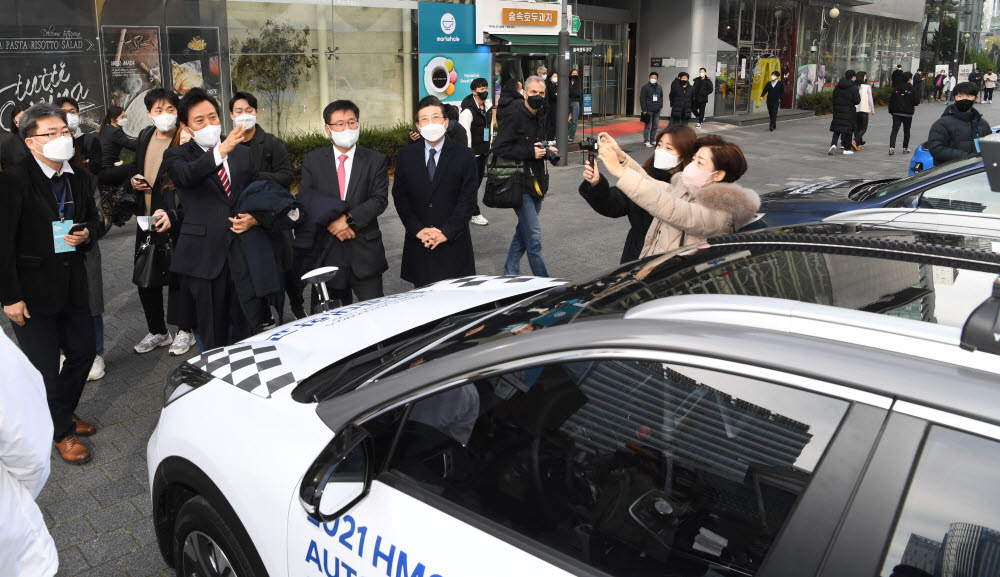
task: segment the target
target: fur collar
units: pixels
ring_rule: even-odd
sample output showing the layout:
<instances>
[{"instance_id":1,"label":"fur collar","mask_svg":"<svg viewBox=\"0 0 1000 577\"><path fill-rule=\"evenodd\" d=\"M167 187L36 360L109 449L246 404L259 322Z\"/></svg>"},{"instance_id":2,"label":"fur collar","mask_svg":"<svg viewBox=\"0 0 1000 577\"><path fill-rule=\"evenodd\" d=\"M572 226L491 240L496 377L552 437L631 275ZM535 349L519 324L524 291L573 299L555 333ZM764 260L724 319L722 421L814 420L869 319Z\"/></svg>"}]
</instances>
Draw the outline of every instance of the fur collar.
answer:
<instances>
[{"instance_id":1,"label":"fur collar","mask_svg":"<svg viewBox=\"0 0 1000 577\"><path fill-rule=\"evenodd\" d=\"M739 230L744 224L751 220L759 209L761 203L759 195L754 191L734 183L723 182L710 184L695 190L689 189L683 182L683 172L678 172L671 180L671 184L674 189L682 192L681 196L685 198L690 202L695 202L713 210L731 214L735 230Z\"/></svg>"}]
</instances>

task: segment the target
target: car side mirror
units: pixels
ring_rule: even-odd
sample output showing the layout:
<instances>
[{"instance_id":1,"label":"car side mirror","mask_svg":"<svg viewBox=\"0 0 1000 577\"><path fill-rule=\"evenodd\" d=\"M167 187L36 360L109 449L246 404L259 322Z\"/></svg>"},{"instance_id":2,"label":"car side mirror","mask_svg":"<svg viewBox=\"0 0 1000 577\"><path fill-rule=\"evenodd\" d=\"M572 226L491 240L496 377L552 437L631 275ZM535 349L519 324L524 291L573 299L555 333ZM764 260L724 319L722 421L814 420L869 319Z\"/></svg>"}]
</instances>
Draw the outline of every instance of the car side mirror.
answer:
<instances>
[{"instance_id":1,"label":"car side mirror","mask_svg":"<svg viewBox=\"0 0 1000 577\"><path fill-rule=\"evenodd\" d=\"M300 490L300 502L307 513L316 521L327 522L337 519L354 506L368 494L372 477L371 446L369 434L362 428L355 425L350 425L335 435L335 436L308 470L303 480Z\"/></svg>"},{"instance_id":2,"label":"car side mirror","mask_svg":"<svg viewBox=\"0 0 1000 577\"><path fill-rule=\"evenodd\" d=\"M994 280L991 296L984 301L973 311L964 324L961 336L960 347L965 350L972 351L981 351L994 354L1000 354L1000 276Z\"/></svg>"}]
</instances>

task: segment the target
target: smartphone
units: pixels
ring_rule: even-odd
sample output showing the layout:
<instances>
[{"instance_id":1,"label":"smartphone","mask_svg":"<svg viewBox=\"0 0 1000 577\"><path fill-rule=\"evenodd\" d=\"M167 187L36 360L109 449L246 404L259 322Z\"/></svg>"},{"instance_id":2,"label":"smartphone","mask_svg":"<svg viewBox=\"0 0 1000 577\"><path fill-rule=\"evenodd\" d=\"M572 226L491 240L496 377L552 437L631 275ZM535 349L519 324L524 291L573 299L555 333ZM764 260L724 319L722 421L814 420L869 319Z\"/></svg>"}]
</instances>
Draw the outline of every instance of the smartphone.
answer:
<instances>
[{"instance_id":1,"label":"smartphone","mask_svg":"<svg viewBox=\"0 0 1000 577\"><path fill-rule=\"evenodd\" d=\"M69 233L72 234L79 232L85 229L87 224L83 223L76 223L70 228Z\"/></svg>"},{"instance_id":2,"label":"smartphone","mask_svg":"<svg viewBox=\"0 0 1000 577\"><path fill-rule=\"evenodd\" d=\"M142 176L141 175L136 175L133 179L136 180L142 183L151 188L151 186L147 180Z\"/></svg>"}]
</instances>

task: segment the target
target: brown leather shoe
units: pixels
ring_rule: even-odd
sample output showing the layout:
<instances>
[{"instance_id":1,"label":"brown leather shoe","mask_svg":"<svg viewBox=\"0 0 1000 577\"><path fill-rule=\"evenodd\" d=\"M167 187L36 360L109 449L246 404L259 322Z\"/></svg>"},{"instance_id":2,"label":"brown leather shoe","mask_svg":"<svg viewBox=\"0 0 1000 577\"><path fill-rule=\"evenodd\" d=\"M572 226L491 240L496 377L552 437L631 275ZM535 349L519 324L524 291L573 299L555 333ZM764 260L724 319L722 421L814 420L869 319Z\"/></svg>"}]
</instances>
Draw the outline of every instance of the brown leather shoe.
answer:
<instances>
[{"instance_id":1,"label":"brown leather shoe","mask_svg":"<svg viewBox=\"0 0 1000 577\"><path fill-rule=\"evenodd\" d=\"M75 432L77 436L89 436L96 433L96 428L92 425L83 420L74 414L72 418L75 425Z\"/></svg>"},{"instance_id":2,"label":"brown leather shoe","mask_svg":"<svg viewBox=\"0 0 1000 577\"><path fill-rule=\"evenodd\" d=\"M80 441L76 435L69 435L54 444L63 460L71 464L81 465L90 461L91 455L87 449Z\"/></svg>"}]
</instances>

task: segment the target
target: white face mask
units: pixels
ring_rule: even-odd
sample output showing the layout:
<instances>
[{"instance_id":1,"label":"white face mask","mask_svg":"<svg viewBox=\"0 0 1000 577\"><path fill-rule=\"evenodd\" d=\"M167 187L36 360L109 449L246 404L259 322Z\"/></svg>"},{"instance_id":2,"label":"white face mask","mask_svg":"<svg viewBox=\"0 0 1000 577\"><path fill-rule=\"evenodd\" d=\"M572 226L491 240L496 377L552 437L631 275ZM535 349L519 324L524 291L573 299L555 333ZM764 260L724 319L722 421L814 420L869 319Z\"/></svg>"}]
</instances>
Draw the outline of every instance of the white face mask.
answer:
<instances>
[{"instance_id":1,"label":"white face mask","mask_svg":"<svg viewBox=\"0 0 1000 577\"><path fill-rule=\"evenodd\" d=\"M355 145L359 139L360 132L360 128L355 129L346 129L338 132L331 130L331 139L339 148L349 149Z\"/></svg>"},{"instance_id":2,"label":"white face mask","mask_svg":"<svg viewBox=\"0 0 1000 577\"><path fill-rule=\"evenodd\" d=\"M667 150L658 148L654 150L654 162L653 164L654 168L662 170L669 170L675 168L679 163L679 156L670 154Z\"/></svg>"},{"instance_id":3,"label":"white face mask","mask_svg":"<svg viewBox=\"0 0 1000 577\"><path fill-rule=\"evenodd\" d=\"M553 84L557 84L558 82L558 77L554 76L553 76L551 80L551 81Z\"/></svg>"},{"instance_id":4,"label":"white face mask","mask_svg":"<svg viewBox=\"0 0 1000 577\"><path fill-rule=\"evenodd\" d=\"M168 114L164 113L157 116L151 117L154 124L159 132L168 132L174 129L176 125L177 118L177 114Z\"/></svg>"},{"instance_id":5,"label":"white face mask","mask_svg":"<svg viewBox=\"0 0 1000 577\"><path fill-rule=\"evenodd\" d=\"M247 131L253 130L255 126L256 122L256 116L251 114L242 114L234 118L234 123L243 125Z\"/></svg>"},{"instance_id":6,"label":"white face mask","mask_svg":"<svg viewBox=\"0 0 1000 577\"><path fill-rule=\"evenodd\" d=\"M211 125L211 124L199 130L193 132L195 142L205 148L213 148L220 142L221 130L221 125Z\"/></svg>"},{"instance_id":7,"label":"white face mask","mask_svg":"<svg viewBox=\"0 0 1000 577\"><path fill-rule=\"evenodd\" d=\"M36 143L42 144L42 155L48 160L61 163L72 159L74 155L74 142L72 136L61 136L43 144L34 139Z\"/></svg>"},{"instance_id":8,"label":"white face mask","mask_svg":"<svg viewBox=\"0 0 1000 577\"><path fill-rule=\"evenodd\" d=\"M127 117L123 117L118 122L119 126L123 126L124 125L128 122Z\"/></svg>"},{"instance_id":9,"label":"white face mask","mask_svg":"<svg viewBox=\"0 0 1000 577\"><path fill-rule=\"evenodd\" d=\"M657 78L653 77L649 79L649 82L652 84L656 84L657 82Z\"/></svg>"},{"instance_id":10,"label":"white face mask","mask_svg":"<svg viewBox=\"0 0 1000 577\"><path fill-rule=\"evenodd\" d=\"M67 113L66 116L67 121L67 125L71 131L75 131L79 128L80 122L80 115L73 113Z\"/></svg>"},{"instance_id":11,"label":"white face mask","mask_svg":"<svg viewBox=\"0 0 1000 577\"><path fill-rule=\"evenodd\" d=\"M703 78L706 77L706 73L705 72L701 72L699 76Z\"/></svg>"},{"instance_id":12,"label":"white face mask","mask_svg":"<svg viewBox=\"0 0 1000 577\"><path fill-rule=\"evenodd\" d=\"M420 128L420 135L428 142L436 142L445 136L446 132L446 127L442 124L437 124L431 123Z\"/></svg>"},{"instance_id":13,"label":"white face mask","mask_svg":"<svg viewBox=\"0 0 1000 577\"><path fill-rule=\"evenodd\" d=\"M547 74L542 74L538 76L543 80L546 80L547 76Z\"/></svg>"}]
</instances>

